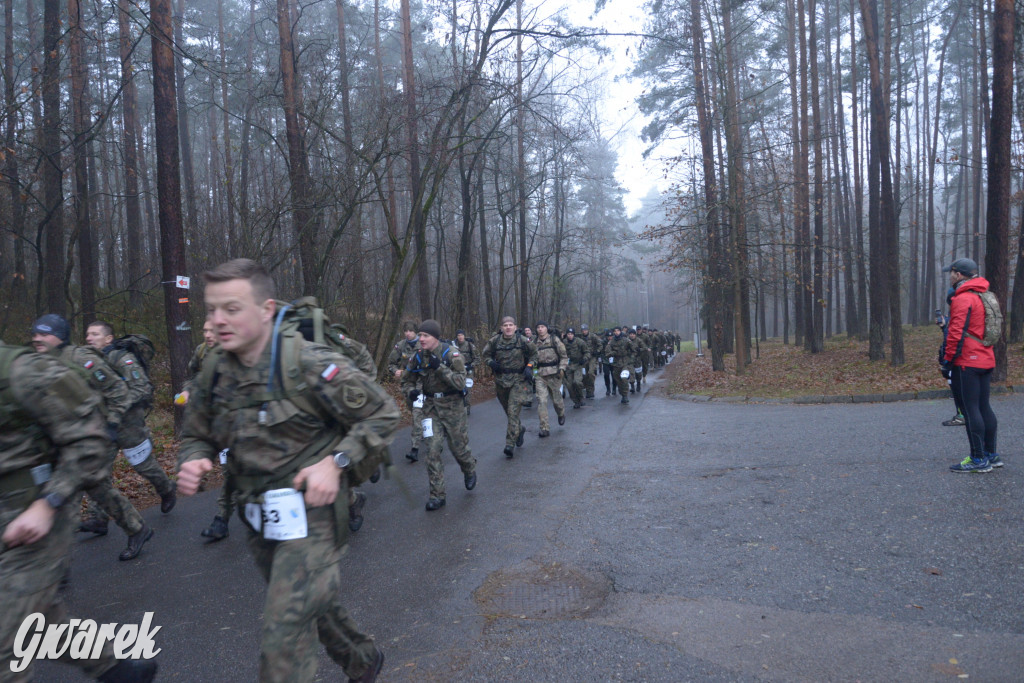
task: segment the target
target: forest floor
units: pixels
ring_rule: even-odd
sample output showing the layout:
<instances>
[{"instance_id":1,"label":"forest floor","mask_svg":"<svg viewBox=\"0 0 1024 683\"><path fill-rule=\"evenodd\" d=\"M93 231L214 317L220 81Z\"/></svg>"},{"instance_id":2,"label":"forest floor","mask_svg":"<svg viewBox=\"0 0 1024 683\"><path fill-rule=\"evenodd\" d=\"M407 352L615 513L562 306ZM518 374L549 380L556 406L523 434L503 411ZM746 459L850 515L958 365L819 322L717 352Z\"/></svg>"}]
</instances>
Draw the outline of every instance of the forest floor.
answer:
<instances>
[{"instance_id":1,"label":"forest floor","mask_svg":"<svg viewBox=\"0 0 1024 683\"><path fill-rule=\"evenodd\" d=\"M918 327L904 326L905 364L898 366L890 365L888 342L885 361L871 361L868 357L868 342L848 339L845 335L826 340L824 352L812 354L792 344L784 346L779 339L759 342L759 353L756 347L752 348L753 361L742 376L735 373L735 355L727 354L725 360L726 372L713 372L710 350L699 358L694 351L682 353L683 363L672 363L668 369L666 392L708 395L714 398L737 396L768 398L786 398L809 395L900 393L946 388L946 381L940 376L937 363L941 332L934 325ZM993 384L1024 385L1024 347L1018 343L1007 347L1008 365L1008 381Z\"/></svg>"}]
</instances>

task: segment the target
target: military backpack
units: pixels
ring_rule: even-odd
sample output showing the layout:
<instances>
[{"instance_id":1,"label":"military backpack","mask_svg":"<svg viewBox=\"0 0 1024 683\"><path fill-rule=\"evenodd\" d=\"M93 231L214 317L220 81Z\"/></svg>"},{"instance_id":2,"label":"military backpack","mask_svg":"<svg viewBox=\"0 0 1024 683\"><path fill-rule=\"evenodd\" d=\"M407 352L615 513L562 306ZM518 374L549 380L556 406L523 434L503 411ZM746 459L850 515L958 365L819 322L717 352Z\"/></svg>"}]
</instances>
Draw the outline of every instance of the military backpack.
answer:
<instances>
[{"instance_id":1,"label":"military backpack","mask_svg":"<svg viewBox=\"0 0 1024 683\"><path fill-rule=\"evenodd\" d=\"M985 325L983 337L980 338L966 331L969 322L970 308L968 312L968 319L964 327L964 334L987 347L994 346L999 340L1002 334L1004 319L996 294L990 291L983 292L973 292L980 298L985 315Z\"/></svg>"}]
</instances>

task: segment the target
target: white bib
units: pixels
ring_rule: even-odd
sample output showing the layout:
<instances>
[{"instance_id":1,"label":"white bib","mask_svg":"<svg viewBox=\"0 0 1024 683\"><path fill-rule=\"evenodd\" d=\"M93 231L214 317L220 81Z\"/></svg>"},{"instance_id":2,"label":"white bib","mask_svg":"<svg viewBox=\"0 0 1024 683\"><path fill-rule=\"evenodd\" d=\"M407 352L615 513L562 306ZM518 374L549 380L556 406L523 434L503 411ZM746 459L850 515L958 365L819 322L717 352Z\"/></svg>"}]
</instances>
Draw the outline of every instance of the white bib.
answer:
<instances>
[{"instance_id":1,"label":"white bib","mask_svg":"<svg viewBox=\"0 0 1024 683\"><path fill-rule=\"evenodd\" d=\"M425 404L425 396L421 393L418 397L413 403L413 407L419 409L423 408Z\"/></svg>"},{"instance_id":2,"label":"white bib","mask_svg":"<svg viewBox=\"0 0 1024 683\"><path fill-rule=\"evenodd\" d=\"M279 541L305 538L308 533L305 503L302 493L290 488L284 488L264 492L264 503L246 503L245 515L248 522L257 532L262 531L263 539Z\"/></svg>"},{"instance_id":3,"label":"white bib","mask_svg":"<svg viewBox=\"0 0 1024 683\"><path fill-rule=\"evenodd\" d=\"M138 445L131 448L124 449L125 457L132 466L138 466L146 460L152 452L152 443L150 439L146 439L145 441Z\"/></svg>"},{"instance_id":4,"label":"white bib","mask_svg":"<svg viewBox=\"0 0 1024 683\"><path fill-rule=\"evenodd\" d=\"M432 422L432 418L427 418L422 420L423 438L431 438L433 435Z\"/></svg>"},{"instance_id":5,"label":"white bib","mask_svg":"<svg viewBox=\"0 0 1024 683\"><path fill-rule=\"evenodd\" d=\"M630 375L630 371L627 369L623 369L620 373L620 377L624 379L628 379Z\"/></svg>"},{"instance_id":6,"label":"white bib","mask_svg":"<svg viewBox=\"0 0 1024 683\"><path fill-rule=\"evenodd\" d=\"M467 377L465 383L467 389L472 388L474 384L474 380L471 378Z\"/></svg>"}]
</instances>

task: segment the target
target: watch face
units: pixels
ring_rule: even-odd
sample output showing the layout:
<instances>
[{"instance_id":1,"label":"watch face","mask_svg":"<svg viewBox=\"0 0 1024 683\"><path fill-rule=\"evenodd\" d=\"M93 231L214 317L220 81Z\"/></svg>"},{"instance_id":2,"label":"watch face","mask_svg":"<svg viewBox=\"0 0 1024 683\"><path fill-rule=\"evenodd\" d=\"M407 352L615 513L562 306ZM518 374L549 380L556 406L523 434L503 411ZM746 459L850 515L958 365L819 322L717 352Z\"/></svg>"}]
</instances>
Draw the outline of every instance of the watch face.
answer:
<instances>
[{"instance_id":1,"label":"watch face","mask_svg":"<svg viewBox=\"0 0 1024 683\"><path fill-rule=\"evenodd\" d=\"M350 460L345 453L336 453L334 456L334 461L337 467L341 469L345 469L350 464Z\"/></svg>"},{"instance_id":2,"label":"watch face","mask_svg":"<svg viewBox=\"0 0 1024 683\"><path fill-rule=\"evenodd\" d=\"M65 501L64 497L57 493L53 492L45 496L46 501L52 508L57 509L63 505Z\"/></svg>"}]
</instances>

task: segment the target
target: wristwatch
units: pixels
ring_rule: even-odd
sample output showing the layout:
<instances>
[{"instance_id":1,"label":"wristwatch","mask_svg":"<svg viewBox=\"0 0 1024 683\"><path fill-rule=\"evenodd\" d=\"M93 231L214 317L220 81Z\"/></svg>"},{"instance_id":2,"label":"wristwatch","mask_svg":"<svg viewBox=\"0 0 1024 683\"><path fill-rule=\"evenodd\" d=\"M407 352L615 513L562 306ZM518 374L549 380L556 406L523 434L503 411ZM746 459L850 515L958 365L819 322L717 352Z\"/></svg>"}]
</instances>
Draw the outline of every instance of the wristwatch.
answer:
<instances>
[{"instance_id":1,"label":"wristwatch","mask_svg":"<svg viewBox=\"0 0 1024 683\"><path fill-rule=\"evenodd\" d=\"M66 502L67 498L55 492L50 492L43 498L52 509L57 510L61 508Z\"/></svg>"},{"instance_id":2,"label":"wristwatch","mask_svg":"<svg viewBox=\"0 0 1024 683\"><path fill-rule=\"evenodd\" d=\"M343 470L347 468L351 463L351 462L345 451L339 451L333 455L333 459L335 464L338 468Z\"/></svg>"}]
</instances>

